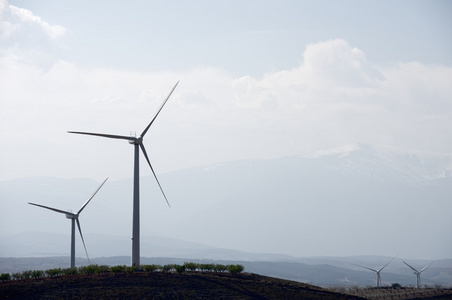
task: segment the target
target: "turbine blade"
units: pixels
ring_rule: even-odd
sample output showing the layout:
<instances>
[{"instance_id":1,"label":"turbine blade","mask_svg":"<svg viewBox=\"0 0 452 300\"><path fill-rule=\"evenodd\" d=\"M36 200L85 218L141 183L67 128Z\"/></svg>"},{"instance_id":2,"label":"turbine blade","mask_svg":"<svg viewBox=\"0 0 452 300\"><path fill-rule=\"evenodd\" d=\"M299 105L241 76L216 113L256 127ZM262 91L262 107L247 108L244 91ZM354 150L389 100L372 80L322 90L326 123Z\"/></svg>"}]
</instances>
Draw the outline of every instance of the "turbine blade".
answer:
<instances>
[{"instance_id":1,"label":"turbine blade","mask_svg":"<svg viewBox=\"0 0 452 300\"><path fill-rule=\"evenodd\" d=\"M78 218L77 216L76 220L79 231L83 244L88 260L88 261L90 265L90 262L88 254L84 240L81 229L80 223Z\"/></svg>"},{"instance_id":2,"label":"turbine blade","mask_svg":"<svg viewBox=\"0 0 452 300\"><path fill-rule=\"evenodd\" d=\"M125 136L106 134L96 133L82 132L70 131L66 131L69 133L80 134L97 136L110 138L117 139L131 140L132 141L136 140L136 138L134 137L129 136Z\"/></svg>"},{"instance_id":3,"label":"turbine blade","mask_svg":"<svg viewBox=\"0 0 452 300\"><path fill-rule=\"evenodd\" d=\"M402 262L407 265L409 267L415 272L418 272L416 269L404 261Z\"/></svg>"},{"instance_id":4,"label":"turbine blade","mask_svg":"<svg viewBox=\"0 0 452 300\"><path fill-rule=\"evenodd\" d=\"M420 274L422 272L429 267L433 262L431 262L431 263L419 271Z\"/></svg>"},{"instance_id":5,"label":"turbine blade","mask_svg":"<svg viewBox=\"0 0 452 300\"><path fill-rule=\"evenodd\" d=\"M167 97L164 102L163 102L158 110L154 116L151 120L147 127L145 128L141 135L142 139L154 121L170 97L177 86L179 82L179 80L172 89Z\"/></svg>"},{"instance_id":6,"label":"turbine blade","mask_svg":"<svg viewBox=\"0 0 452 300\"><path fill-rule=\"evenodd\" d=\"M85 207L91 200L96 194L108 179L108 176L104 181L97 189L92 195L83 205L79 210L77 213L77 215L81 213L81 212Z\"/></svg>"},{"instance_id":7,"label":"turbine blade","mask_svg":"<svg viewBox=\"0 0 452 300\"><path fill-rule=\"evenodd\" d=\"M28 204L44 208L60 213L71 215L75 215L74 216L76 215L70 212L65 211L50 207L38 204L28 202Z\"/></svg>"},{"instance_id":8,"label":"turbine blade","mask_svg":"<svg viewBox=\"0 0 452 300\"><path fill-rule=\"evenodd\" d=\"M379 272L385 268L391 261L392 263L392 260L396 257L394 257L380 269L377 271Z\"/></svg>"},{"instance_id":9,"label":"turbine blade","mask_svg":"<svg viewBox=\"0 0 452 300\"><path fill-rule=\"evenodd\" d=\"M149 165L156 180L165 199L169 207L171 207L163 190L155 173L153 169L143 144L140 144L141 149Z\"/></svg>"},{"instance_id":10,"label":"turbine blade","mask_svg":"<svg viewBox=\"0 0 452 300\"><path fill-rule=\"evenodd\" d=\"M367 269L372 271L378 273L378 271L374 269L363 266L356 264L352 264L366 269Z\"/></svg>"}]
</instances>

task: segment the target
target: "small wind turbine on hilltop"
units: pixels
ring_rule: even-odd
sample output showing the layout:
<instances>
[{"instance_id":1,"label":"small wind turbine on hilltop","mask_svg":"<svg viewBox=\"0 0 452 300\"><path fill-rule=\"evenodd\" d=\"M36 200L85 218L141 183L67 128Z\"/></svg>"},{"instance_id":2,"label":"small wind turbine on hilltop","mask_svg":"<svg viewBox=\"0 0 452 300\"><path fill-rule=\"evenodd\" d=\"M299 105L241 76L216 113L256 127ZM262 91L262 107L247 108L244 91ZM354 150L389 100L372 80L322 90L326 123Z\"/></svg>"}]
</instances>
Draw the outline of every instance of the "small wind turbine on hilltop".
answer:
<instances>
[{"instance_id":1,"label":"small wind turbine on hilltop","mask_svg":"<svg viewBox=\"0 0 452 300\"><path fill-rule=\"evenodd\" d=\"M421 281L420 277L421 273L429 267L432 263L431 263L423 268L419 271L417 270L413 267L404 261L402 262L408 266L408 267L412 269L414 274L416 275L417 279L417 288L420 288Z\"/></svg>"},{"instance_id":2,"label":"small wind turbine on hilltop","mask_svg":"<svg viewBox=\"0 0 452 300\"><path fill-rule=\"evenodd\" d=\"M84 132L68 131L68 133L80 134L97 136L116 139L128 140L128 142L134 146L134 170L133 201L133 215L132 238L132 267L138 269L140 266L140 221L139 198L139 148L143 153L145 158L154 176L165 199L169 207L170 206L166 196L159 182L149 159L143 143L143 139L148 130L172 94L179 82L177 82L152 119L143 131L140 136L126 136L96 133Z\"/></svg>"},{"instance_id":3,"label":"small wind turbine on hilltop","mask_svg":"<svg viewBox=\"0 0 452 300\"><path fill-rule=\"evenodd\" d=\"M88 259L89 265L90 263L88 254L82 233L80 224L79 219L79 215L108 179L107 177L104 181L93 194L82 206L77 213L74 213L42 205L28 202L28 204L44 208L60 213L65 214L67 219L71 219L71 268L75 268L75 222L76 222L83 244Z\"/></svg>"},{"instance_id":4,"label":"small wind turbine on hilltop","mask_svg":"<svg viewBox=\"0 0 452 300\"><path fill-rule=\"evenodd\" d=\"M377 287L380 287L381 283L381 279L380 272L396 257L394 257L387 263L382 267L379 269L374 269L363 266L357 264L353 264L355 265L372 271L376 273L376 281Z\"/></svg>"}]
</instances>

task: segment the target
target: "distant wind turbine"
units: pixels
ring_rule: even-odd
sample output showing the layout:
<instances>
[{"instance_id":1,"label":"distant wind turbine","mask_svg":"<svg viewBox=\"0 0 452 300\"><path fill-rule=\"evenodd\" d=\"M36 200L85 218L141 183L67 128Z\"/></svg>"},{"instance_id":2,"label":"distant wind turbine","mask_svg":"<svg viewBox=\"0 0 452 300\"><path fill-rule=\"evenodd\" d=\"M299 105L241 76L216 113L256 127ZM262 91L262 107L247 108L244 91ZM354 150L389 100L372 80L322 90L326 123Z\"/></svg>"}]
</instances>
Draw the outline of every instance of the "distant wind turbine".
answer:
<instances>
[{"instance_id":1,"label":"distant wind turbine","mask_svg":"<svg viewBox=\"0 0 452 300\"><path fill-rule=\"evenodd\" d=\"M143 143L143 139L148 130L172 94L179 82L177 82L154 116L139 137L125 136L97 133L83 132L67 131L71 133L89 135L104 137L108 138L128 140L130 144L134 145L134 175L133 198L133 215L132 238L132 251L131 266L137 269L140 267L140 225L139 194L139 149L140 147L159 186L162 193L169 207L170 206L166 196L159 182L149 159Z\"/></svg>"},{"instance_id":2,"label":"distant wind turbine","mask_svg":"<svg viewBox=\"0 0 452 300\"><path fill-rule=\"evenodd\" d=\"M404 261L402 262L405 264L415 272L412 272L416 275L417 279L417 288L420 288L421 281L420 276L423 271L429 267L432 263L429 264L419 271L417 270L413 267Z\"/></svg>"},{"instance_id":3,"label":"distant wind turbine","mask_svg":"<svg viewBox=\"0 0 452 300\"><path fill-rule=\"evenodd\" d=\"M71 268L75 268L75 223L76 221L83 244L88 260L89 265L90 263L88 254L82 233L79 220L79 216L82 211L108 179L108 176L101 185L97 189L93 194L82 206L75 214L69 211L65 211L50 207L42 205L28 202L28 204L44 208L60 213L65 214L67 219L71 219Z\"/></svg>"},{"instance_id":4,"label":"distant wind turbine","mask_svg":"<svg viewBox=\"0 0 452 300\"><path fill-rule=\"evenodd\" d=\"M395 258L394 256L391 260L378 270L374 269L359 265L355 264L354 265L370 270L376 273L376 281L377 287L380 287L381 283L381 281L380 272Z\"/></svg>"}]
</instances>

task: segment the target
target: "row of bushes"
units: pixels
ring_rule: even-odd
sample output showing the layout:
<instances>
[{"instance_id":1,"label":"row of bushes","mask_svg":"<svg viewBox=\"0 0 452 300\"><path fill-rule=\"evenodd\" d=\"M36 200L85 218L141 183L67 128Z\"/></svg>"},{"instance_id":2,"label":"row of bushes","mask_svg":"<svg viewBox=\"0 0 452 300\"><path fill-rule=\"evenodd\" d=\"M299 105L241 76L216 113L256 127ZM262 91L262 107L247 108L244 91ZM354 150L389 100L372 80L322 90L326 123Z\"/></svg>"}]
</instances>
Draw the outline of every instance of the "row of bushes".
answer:
<instances>
[{"instance_id":1,"label":"row of bushes","mask_svg":"<svg viewBox=\"0 0 452 300\"><path fill-rule=\"evenodd\" d=\"M81 275L86 275L112 273L132 273L136 272L136 269L132 267L124 265L111 266L94 264L94 265L83 266L76 268L57 268L45 270L30 270L12 274L6 273L0 274L0 280L3 281L27 279L34 278L69 276L80 274ZM202 263L185 262L183 265L172 264L166 265L141 265L141 270L148 273L157 272L176 272L180 274L186 271L221 272L227 272L234 275L241 273L245 268L241 265L206 264Z\"/></svg>"}]
</instances>

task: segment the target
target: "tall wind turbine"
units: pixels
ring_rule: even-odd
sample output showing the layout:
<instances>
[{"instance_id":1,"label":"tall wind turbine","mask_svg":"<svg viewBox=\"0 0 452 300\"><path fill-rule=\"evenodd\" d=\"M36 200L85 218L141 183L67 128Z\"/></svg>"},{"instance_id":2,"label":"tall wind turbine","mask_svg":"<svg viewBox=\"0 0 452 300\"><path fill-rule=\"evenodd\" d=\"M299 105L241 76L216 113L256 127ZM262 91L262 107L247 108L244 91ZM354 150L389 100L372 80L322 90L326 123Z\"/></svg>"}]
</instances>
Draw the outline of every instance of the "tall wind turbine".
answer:
<instances>
[{"instance_id":1,"label":"tall wind turbine","mask_svg":"<svg viewBox=\"0 0 452 300\"><path fill-rule=\"evenodd\" d=\"M104 137L108 138L128 140L130 144L134 145L134 174L133 197L133 215L132 238L132 257L131 266L137 269L140 267L140 221L139 198L139 149L140 147L159 186L162 193L169 207L170 206L166 196L159 182L149 159L143 143L143 139L148 130L172 94L179 82L177 82L154 116L139 137L135 137L96 133L68 131L70 133L90 135Z\"/></svg>"},{"instance_id":2,"label":"tall wind turbine","mask_svg":"<svg viewBox=\"0 0 452 300\"><path fill-rule=\"evenodd\" d=\"M381 280L380 273L395 257L394 256L391 260L378 270L374 269L359 265L355 264L354 265L370 270L376 273L377 288L378 286L379 288L381 284Z\"/></svg>"},{"instance_id":3,"label":"tall wind turbine","mask_svg":"<svg viewBox=\"0 0 452 300\"><path fill-rule=\"evenodd\" d=\"M420 278L420 274L432 264L432 263L429 264L419 271L417 270L413 267L404 261L402 262L405 264L415 272L412 272L416 275L417 279L417 288L420 288L421 279Z\"/></svg>"},{"instance_id":4,"label":"tall wind turbine","mask_svg":"<svg viewBox=\"0 0 452 300\"><path fill-rule=\"evenodd\" d=\"M28 202L28 204L33 205L51 210L60 213L65 214L67 219L71 219L71 268L75 268L75 222L76 222L83 244L88 259L89 265L90 263L88 254L82 233L79 220L79 215L82 211L108 179L108 176L101 185L97 189L92 195L82 206L75 214L71 212L65 211L50 207L42 205Z\"/></svg>"}]
</instances>

